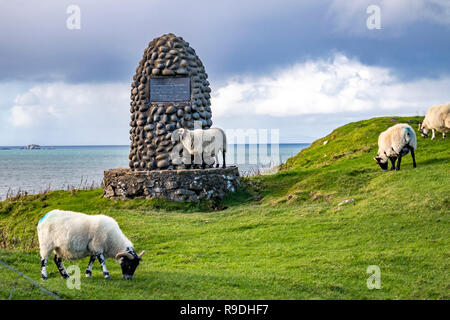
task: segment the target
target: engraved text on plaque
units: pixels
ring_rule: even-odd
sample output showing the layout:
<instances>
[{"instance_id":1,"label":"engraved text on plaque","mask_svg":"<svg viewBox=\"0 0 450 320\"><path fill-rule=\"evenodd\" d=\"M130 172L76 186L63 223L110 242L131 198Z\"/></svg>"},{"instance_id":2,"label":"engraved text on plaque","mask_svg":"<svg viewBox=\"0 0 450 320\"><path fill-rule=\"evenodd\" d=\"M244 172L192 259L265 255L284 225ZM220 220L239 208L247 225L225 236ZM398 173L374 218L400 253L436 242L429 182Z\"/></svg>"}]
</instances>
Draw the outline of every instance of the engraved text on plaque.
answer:
<instances>
[{"instance_id":1,"label":"engraved text on plaque","mask_svg":"<svg viewBox=\"0 0 450 320\"><path fill-rule=\"evenodd\" d=\"M166 77L162 78L150 78L150 102L184 102L190 101L190 77Z\"/></svg>"}]
</instances>

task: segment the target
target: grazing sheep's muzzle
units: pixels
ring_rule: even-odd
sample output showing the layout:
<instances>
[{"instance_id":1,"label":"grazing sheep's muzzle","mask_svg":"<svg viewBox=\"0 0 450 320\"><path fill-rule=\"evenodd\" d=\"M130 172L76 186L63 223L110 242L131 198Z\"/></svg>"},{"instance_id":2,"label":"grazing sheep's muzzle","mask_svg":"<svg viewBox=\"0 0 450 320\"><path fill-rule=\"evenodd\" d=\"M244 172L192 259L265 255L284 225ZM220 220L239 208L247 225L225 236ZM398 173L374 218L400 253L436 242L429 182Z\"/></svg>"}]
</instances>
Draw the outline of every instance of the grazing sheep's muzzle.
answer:
<instances>
[{"instance_id":1,"label":"grazing sheep's muzzle","mask_svg":"<svg viewBox=\"0 0 450 320\"><path fill-rule=\"evenodd\" d=\"M377 162L380 167L383 171L387 171L388 167L388 163L387 162L383 163L381 162Z\"/></svg>"},{"instance_id":2,"label":"grazing sheep's muzzle","mask_svg":"<svg viewBox=\"0 0 450 320\"><path fill-rule=\"evenodd\" d=\"M131 275L123 275L123 278L127 280L132 280L133 276Z\"/></svg>"}]
</instances>

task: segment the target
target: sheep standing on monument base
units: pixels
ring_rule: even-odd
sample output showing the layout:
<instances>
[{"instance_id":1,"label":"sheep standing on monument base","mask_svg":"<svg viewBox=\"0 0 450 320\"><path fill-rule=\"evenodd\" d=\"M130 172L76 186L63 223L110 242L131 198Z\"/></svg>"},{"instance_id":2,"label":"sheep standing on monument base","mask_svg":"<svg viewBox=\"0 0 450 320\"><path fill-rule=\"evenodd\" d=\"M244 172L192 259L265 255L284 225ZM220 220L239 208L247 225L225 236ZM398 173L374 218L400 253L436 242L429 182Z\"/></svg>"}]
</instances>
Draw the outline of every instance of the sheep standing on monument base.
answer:
<instances>
[{"instance_id":1,"label":"sheep standing on monument base","mask_svg":"<svg viewBox=\"0 0 450 320\"><path fill-rule=\"evenodd\" d=\"M136 269L145 251L143 251L138 255L134 252L133 245L121 231L118 224L113 218L102 215L88 215L72 211L52 210L43 217L39 222L37 228L39 241L41 260L41 278L47 281L47 264L48 258L53 251L55 252L54 260L60 273L63 278L70 278L61 259L79 259L90 256L90 260L86 272L86 277L92 277L92 266L96 259L98 259L102 268L104 278L109 279L110 276L105 264L105 258L114 257L121 266L123 278L131 280Z\"/></svg>"},{"instance_id":2,"label":"sheep standing on monument base","mask_svg":"<svg viewBox=\"0 0 450 320\"><path fill-rule=\"evenodd\" d=\"M401 159L410 152L413 160L413 167L416 168L415 151L417 147L417 141L415 133L409 124L396 124L383 132L379 135L378 142L379 149L377 155L374 159L381 168L386 171L388 167L388 161L391 161L391 170L400 170ZM394 165L397 160L397 166Z\"/></svg>"},{"instance_id":3,"label":"sheep standing on monument base","mask_svg":"<svg viewBox=\"0 0 450 320\"><path fill-rule=\"evenodd\" d=\"M419 130L421 134L424 138L428 137L429 130L432 130L432 141L435 137L435 131L440 131L445 139L446 133L450 131L450 103L449 103L438 106L433 106L429 108L425 116L424 121L419 123Z\"/></svg>"},{"instance_id":4,"label":"sheep standing on monument base","mask_svg":"<svg viewBox=\"0 0 450 320\"><path fill-rule=\"evenodd\" d=\"M202 168L205 168L206 164L210 165L214 163L213 157L215 158L216 168L219 168L218 152L222 152L223 161L221 167L226 168L226 163L227 141L225 132L219 128L212 128L204 130L202 129L197 129L191 130L184 128L180 128L175 131L172 136L172 142L182 142L179 147L183 146L183 151L186 150L189 157L187 162L188 166L192 163L192 158L196 154L201 154L201 163L195 163L195 157L194 160L194 164L201 164ZM178 152L181 148L174 148L174 154L173 155L178 156ZM186 155L184 155L184 159L186 160Z\"/></svg>"}]
</instances>

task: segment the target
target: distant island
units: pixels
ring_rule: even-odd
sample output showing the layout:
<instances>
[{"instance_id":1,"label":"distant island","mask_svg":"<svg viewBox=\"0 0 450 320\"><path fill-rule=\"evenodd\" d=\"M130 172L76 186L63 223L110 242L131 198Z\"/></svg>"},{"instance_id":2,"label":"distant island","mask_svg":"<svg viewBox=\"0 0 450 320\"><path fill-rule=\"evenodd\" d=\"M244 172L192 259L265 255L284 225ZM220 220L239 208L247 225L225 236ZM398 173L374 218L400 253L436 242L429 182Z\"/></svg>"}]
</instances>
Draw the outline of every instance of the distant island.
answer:
<instances>
[{"instance_id":1,"label":"distant island","mask_svg":"<svg viewBox=\"0 0 450 320\"><path fill-rule=\"evenodd\" d=\"M26 146L22 149L31 150L37 150L42 148L38 145L35 144L31 144Z\"/></svg>"}]
</instances>

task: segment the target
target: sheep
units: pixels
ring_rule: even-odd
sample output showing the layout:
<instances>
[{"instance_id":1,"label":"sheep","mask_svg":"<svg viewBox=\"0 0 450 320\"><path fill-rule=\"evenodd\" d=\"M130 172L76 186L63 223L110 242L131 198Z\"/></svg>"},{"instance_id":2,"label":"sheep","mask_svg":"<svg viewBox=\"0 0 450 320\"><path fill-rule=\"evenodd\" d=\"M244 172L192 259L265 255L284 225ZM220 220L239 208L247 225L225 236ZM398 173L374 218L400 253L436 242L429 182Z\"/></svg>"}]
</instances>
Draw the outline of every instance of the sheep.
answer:
<instances>
[{"instance_id":1,"label":"sheep","mask_svg":"<svg viewBox=\"0 0 450 320\"><path fill-rule=\"evenodd\" d=\"M219 166L218 153L222 151L223 162L221 167L226 168L226 160L227 144L225 132L219 128L212 128L204 130L200 129L188 130L190 129L181 128L174 131L172 135L172 142L181 142L181 144L190 156L201 153L202 159L201 165L204 169L205 164L212 164L212 157L216 158L215 159L217 169ZM178 149L174 148L175 157L178 155ZM190 164L191 160L187 162Z\"/></svg>"},{"instance_id":2,"label":"sheep","mask_svg":"<svg viewBox=\"0 0 450 320\"><path fill-rule=\"evenodd\" d=\"M406 155L410 152L413 160L413 167L416 168L415 154L415 150L417 147L417 141L415 133L409 124L396 124L383 132L379 135L378 142L379 149L377 155L374 159L381 168L382 170L386 171L388 166L388 159L391 163L391 170L400 170L400 165L402 157ZM395 165L396 160L398 160L396 168Z\"/></svg>"},{"instance_id":3,"label":"sheep","mask_svg":"<svg viewBox=\"0 0 450 320\"><path fill-rule=\"evenodd\" d=\"M446 133L450 130L450 103L449 103L438 106L433 106L429 108L426 114L423 122L419 122L419 130L423 138L427 138L429 130L432 130L432 141L435 137L435 130L441 132L444 138L446 137Z\"/></svg>"},{"instance_id":4,"label":"sheep","mask_svg":"<svg viewBox=\"0 0 450 320\"><path fill-rule=\"evenodd\" d=\"M102 269L104 278L109 280L110 276L105 264L105 259L112 257L121 265L123 278L130 281L145 251L143 251L138 255L134 252L133 245L121 231L118 224L113 218L102 215L88 215L77 212L58 210L52 210L39 220L37 228L39 242L41 261L41 277L44 281L48 279L46 267L49 255L54 251L54 261L60 273L63 278L70 278L63 264L62 258L69 259L79 259L90 256L90 260L85 273L86 277L92 277L92 266L96 259L100 262Z\"/></svg>"}]
</instances>

